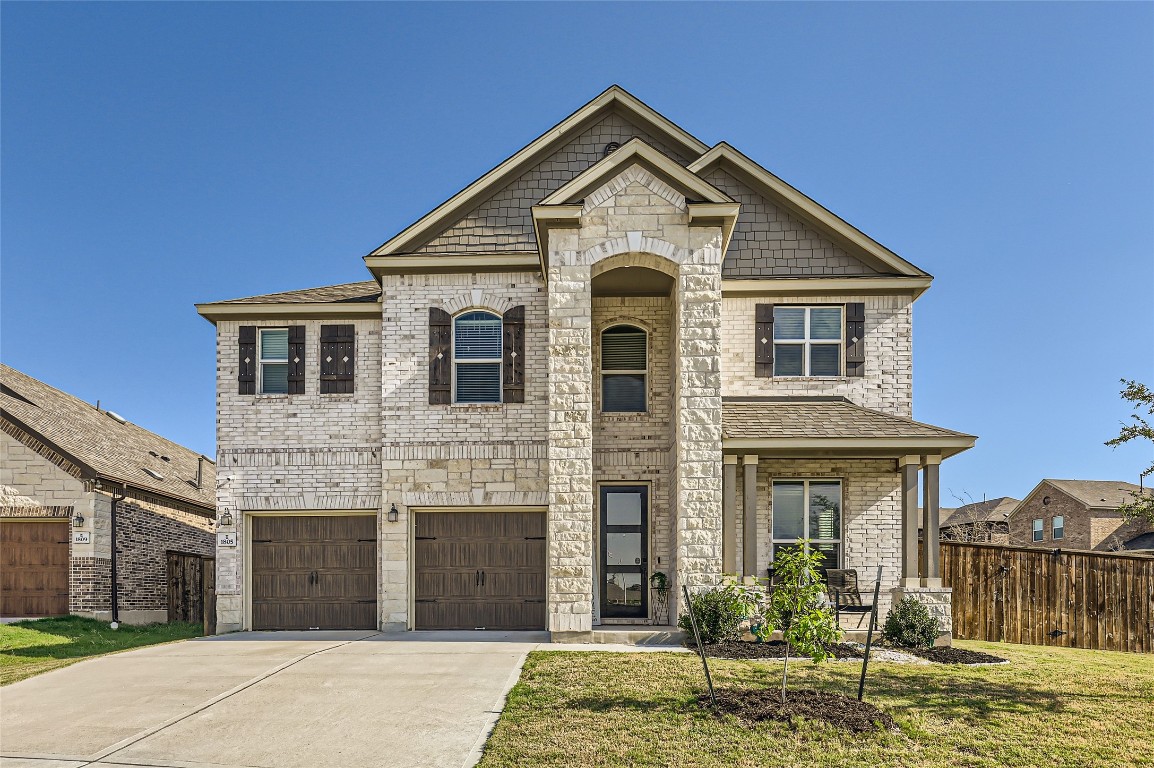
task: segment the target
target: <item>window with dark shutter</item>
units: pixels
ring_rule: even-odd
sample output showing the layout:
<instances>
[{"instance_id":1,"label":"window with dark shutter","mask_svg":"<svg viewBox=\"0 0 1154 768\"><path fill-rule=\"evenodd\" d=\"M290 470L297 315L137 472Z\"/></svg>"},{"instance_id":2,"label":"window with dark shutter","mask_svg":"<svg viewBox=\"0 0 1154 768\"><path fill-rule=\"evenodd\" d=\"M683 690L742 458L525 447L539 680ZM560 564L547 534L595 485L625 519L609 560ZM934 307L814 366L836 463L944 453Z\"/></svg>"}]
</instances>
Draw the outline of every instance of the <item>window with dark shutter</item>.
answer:
<instances>
[{"instance_id":1,"label":"window with dark shutter","mask_svg":"<svg viewBox=\"0 0 1154 768\"><path fill-rule=\"evenodd\" d=\"M287 378L288 388L288 394L305 394L305 351L306 335L304 326L289 326L288 331L288 374Z\"/></svg>"},{"instance_id":2,"label":"window with dark shutter","mask_svg":"<svg viewBox=\"0 0 1154 768\"><path fill-rule=\"evenodd\" d=\"M524 361L525 357L525 306L516 306L504 313L502 320L503 339L502 344L502 361L503 377L502 400L507 403L525 403Z\"/></svg>"},{"instance_id":3,"label":"window with dark shutter","mask_svg":"<svg viewBox=\"0 0 1154 768\"><path fill-rule=\"evenodd\" d=\"M355 366L355 324L342 324L340 325L322 325L320 343L320 393L325 394L350 394L354 392Z\"/></svg>"},{"instance_id":4,"label":"window with dark shutter","mask_svg":"<svg viewBox=\"0 0 1154 768\"><path fill-rule=\"evenodd\" d=\"M865 316L864 303L848 303L846 307L846 321L845 338L846 348L845 359L846 377L863 377L865 372Z\"/></svg>"},{"instance_id":5,"label":"window with dark shutter","mask_svg":"<svg viewBox=\"0 0 1154 768\"><path fill-rule=\"evenodd\" d=\"M774 349L773 321L774 315L774 304L757 304L755 310L755 377L773 377Z\"/></svg>"},{"instance_id":6,"label":"window with dark shutter","mask_svg":"<svg viewBox=\"0 0 1154 768\"><path fill-rule=\"evenodd\" d=\"M429 404L450 404L452 395L452 352L451 348L452 332L452 318L445 310L435 307L430 307L429 312Z\"/></svg>"},{"instance_id":7,"label":"window with dark shutter","mask_svg":"<svg viewBox=\"0 0 1154 768\"><path fill-rule=\"evenodd\" d=\"M239 354L238 395L254 395L256 390L257 347L256 342L257 333L255 326L239 326Z\"/></svg>"}]
</instances>

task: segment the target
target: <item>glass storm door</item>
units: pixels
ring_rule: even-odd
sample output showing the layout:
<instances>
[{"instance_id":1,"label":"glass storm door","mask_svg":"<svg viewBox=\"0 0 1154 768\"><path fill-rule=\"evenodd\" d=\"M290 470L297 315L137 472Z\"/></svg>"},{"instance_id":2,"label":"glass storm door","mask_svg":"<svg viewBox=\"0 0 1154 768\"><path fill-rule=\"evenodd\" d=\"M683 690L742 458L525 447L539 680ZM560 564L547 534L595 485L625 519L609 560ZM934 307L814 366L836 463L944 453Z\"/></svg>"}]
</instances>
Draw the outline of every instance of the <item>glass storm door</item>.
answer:
<instances>
[{"instance_id":1,"label":"glass storm door","mask_svg":"<svg viewBox=\"0 0 1154 768\"><path fill-rule=\"evenodd\" d=\"M647 521L648 509L647 488L643 486L606 486L600 490L601 614L602 618L631 618L644 619L648 617L647 552Z\"/></svg>"}]
</instances>

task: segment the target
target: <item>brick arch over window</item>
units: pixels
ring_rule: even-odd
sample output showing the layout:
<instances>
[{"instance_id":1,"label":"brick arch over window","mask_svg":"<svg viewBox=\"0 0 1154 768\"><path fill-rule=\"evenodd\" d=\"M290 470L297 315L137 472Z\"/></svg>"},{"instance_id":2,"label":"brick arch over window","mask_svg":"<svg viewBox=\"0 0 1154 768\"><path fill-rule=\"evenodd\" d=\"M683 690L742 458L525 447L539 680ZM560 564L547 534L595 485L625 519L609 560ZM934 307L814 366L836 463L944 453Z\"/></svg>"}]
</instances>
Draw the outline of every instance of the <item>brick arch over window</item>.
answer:
<instances>
[{"instance_id":1,"label":"brick arch over window","mask_svg":"<svg viewBox=\"0 0 1154 768\"><path fill-rule=\"evenodd\" d=\"M640 232L631 232L624 236L609 239L587 249L580 254L579 263L591 265L594 277L602 271L624 265L617 262L610 266L601 267L602 263L614 256L625 255L640 260L632 266L645 266L669 274L676 274L675 266L685 262L690 255L688 250L661 239L643 236Z\"/></svg>"},{"instance_id":2,"label":"brick arch over window","mask_svg":"<svg viewBox=\"0 0 1154 768\"><path fill-rule=\"evenodd\" d=\"M473 289L457 295L443 302L442 307L448 314L455 316L467 310L474 310L494 313L499 316L503 315L515 306L510 300L504 297L487 293L482 289Z\"/></svg>"},{"instance_id":3,"label":"brick arch over window","mask_svg":"<svg viewBox=\"0 0 1154 768\"><path fill-rule=\"evenodd\" d=\"M651 252L626 250L621 252L608 254L599 257L591 265L590 274L591 280L614 269L630 267L639 267L653 270L674 278L678 276L678 262L658 253Z\"/></svg>"}]
</instances>

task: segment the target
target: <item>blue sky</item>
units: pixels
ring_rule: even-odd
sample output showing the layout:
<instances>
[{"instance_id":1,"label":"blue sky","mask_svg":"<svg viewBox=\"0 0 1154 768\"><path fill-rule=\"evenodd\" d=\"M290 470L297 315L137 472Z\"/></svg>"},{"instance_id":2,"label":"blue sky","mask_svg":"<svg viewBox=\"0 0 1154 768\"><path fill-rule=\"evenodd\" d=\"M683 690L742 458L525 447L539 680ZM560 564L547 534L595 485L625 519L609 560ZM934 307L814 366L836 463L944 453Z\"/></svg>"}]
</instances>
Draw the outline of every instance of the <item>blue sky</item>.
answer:
<instances>
[{"instance_id":1,"label":"blue sky","mask_svg":"<svg viewBox=\"0 0 1154 768\"><path fill-rule=\"evenodd\" d=\"M943 466L943 505L955 494L1023 496L1042 476L1133 480L1150 459L1151 447L1105 448L1130 409L1118 399L1119 378L1154 379L1154 5L1147 3L657 4L7 3L0 8L1 176L0 351L5 362L211 456L214 452L214 329L193 311L194 302L367 279L361 257L615 82L620 84L707 143L725 140L937 278L915 309L915 418L980 435L978 447Z\"/></svg>"}]
</instances>

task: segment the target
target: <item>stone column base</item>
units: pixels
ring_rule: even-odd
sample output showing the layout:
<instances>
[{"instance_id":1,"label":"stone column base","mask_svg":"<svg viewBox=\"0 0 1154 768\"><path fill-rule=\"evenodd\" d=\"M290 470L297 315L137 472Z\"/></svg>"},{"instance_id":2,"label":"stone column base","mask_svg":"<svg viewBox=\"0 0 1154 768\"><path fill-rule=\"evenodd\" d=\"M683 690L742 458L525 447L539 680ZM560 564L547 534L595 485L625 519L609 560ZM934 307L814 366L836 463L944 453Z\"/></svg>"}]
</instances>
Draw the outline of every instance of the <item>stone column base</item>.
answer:
<instances>
[{"instance_id":1,"label":"stone column base","mask_svg":"<svg viewBox=\"0 0 1154 768\"><path fill-rule=\"evenodd\" d=\"M940 631L936 645L940 647L949 647L952 643L952 589L944 587L912 586L899 586L891 590L892 600L891 606L895 606L905 597L912 597L925 605L929 612L939 620ZM884 616L879 618L879 622L884 622Z\"/></svg>"}]
</instances>

